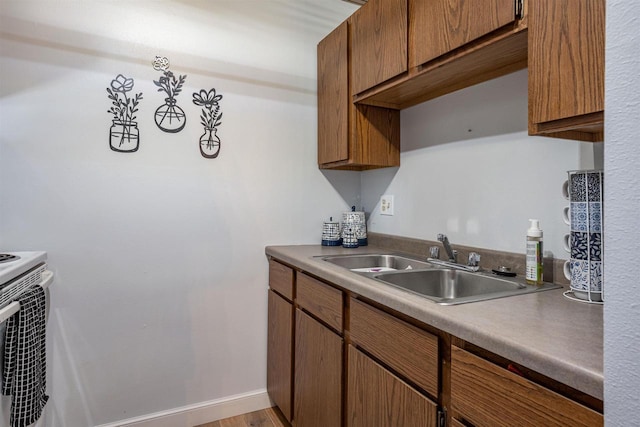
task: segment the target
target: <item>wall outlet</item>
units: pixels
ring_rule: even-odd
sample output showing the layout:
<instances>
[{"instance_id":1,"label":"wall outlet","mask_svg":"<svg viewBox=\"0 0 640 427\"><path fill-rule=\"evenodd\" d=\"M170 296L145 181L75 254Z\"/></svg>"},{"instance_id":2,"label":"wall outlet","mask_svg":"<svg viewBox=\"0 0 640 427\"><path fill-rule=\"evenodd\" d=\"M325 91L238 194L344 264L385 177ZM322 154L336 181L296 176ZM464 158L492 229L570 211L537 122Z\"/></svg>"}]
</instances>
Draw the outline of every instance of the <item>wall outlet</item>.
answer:
<instances>
[{"instance_id":1,"label":"wall outlet","mask_svg":"<svg viewBox=\"0 0 640 427\"><path fill-rule=\"evenodd\" d=\"M380 211L381 215L390 215L390 216L394 215L394 196L392 195L383 195L380 200Z\"/></svg>"}]
</instances>

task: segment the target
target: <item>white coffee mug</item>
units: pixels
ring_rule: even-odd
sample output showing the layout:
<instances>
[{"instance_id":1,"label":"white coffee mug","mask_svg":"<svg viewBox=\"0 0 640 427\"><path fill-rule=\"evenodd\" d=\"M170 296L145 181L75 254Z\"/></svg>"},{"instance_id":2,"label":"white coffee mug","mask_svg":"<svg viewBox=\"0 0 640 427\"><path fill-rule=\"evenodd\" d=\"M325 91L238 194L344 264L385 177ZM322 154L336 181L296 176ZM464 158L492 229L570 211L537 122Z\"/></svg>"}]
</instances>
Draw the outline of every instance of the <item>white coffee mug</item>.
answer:
<instances>
[{"instance_id":1,"label":"white coffee mug","mask_svg":"<svg viewBox=\"0 0 640 427\"><path fill-rule=\"evenodd\" d=\"M563 246L565 251L569 253L571 253L571 242L570 244L571 235L569 234L565 234L563 237Z\"/></svg>"},{"instance_id":2,"label":"white coffee mug","mask_svg":"<svg viewBox=\"0 0 640 427\"><path fill-rule=\"evenodd\" d=\"M570 260L566 260L563 266L563 272L566 279L570 281L571 279L571 264Z\"/></svg>"},{"instance_id":3,"label":"white coffee mug","mask_svg":"<svg viewBox=\"0 0 640 427\"><path fill-rule=\"evenodd\" d=\"M570 197L569 192L569 181L567 180L565 180L562 185L562 195L564 199L569 200Z\"/></svg>"}]
</instances>

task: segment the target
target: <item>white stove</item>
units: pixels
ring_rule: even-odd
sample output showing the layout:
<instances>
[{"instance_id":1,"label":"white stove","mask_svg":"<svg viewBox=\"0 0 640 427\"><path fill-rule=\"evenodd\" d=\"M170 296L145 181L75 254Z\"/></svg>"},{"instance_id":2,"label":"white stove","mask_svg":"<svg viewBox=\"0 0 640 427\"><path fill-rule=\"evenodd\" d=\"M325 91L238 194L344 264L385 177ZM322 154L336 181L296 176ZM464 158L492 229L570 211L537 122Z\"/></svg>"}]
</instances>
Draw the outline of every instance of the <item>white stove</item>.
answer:
<instances>
[{"instance_id":1,"label":"white stove","mask_svg":"<svg viewBox=\"0 0 640 427\"><path fill-rule=\"evenodd\" d=\"M6 252L0 251L0 327L4 329L4 323L22 308L19 300L22 294L34 286L41 286L45 291L45 322L48 317L49 305L49 286L53 280L53 273L47 270L47 253L42 251L22 252ZM5 396L0 396L0 425L9 426L12 404L12 398ZM42 414L39 419L29 427L41 427L47 425L46 417ZM36 363L35 359L29 359L31 363Z\"/></svg>"},{"instance_id":2,"label":"white stove","mask_svg":"<svg viewBox=\"0 0 640 427\"><path fill-rule=\"evenodd\" d=\"M47 268L46 262L47 258L47 253L42 251L32 251L28 252L0 252L0 308L7 305L21 293L33 285L41 283Z\"/></svg>"}]
</instances>

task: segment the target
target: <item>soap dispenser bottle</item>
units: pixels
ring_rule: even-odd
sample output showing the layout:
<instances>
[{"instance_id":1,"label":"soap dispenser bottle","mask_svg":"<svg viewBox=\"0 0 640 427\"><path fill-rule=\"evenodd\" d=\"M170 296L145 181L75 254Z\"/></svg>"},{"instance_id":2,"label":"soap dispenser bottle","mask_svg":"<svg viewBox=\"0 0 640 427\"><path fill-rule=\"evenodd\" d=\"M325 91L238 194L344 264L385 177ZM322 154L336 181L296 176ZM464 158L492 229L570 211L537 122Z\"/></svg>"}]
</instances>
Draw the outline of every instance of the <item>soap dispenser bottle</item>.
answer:
<instances>
[{"instance_id":1,"label":"soap dispenser bottle","mask_svg":"<svg viewBox=\"0 0 640 427\"><path fill-rule=\"evenodd\" d=\"M526 254L526 270L525 274L527 283L534 285L539 285L543 284L543 232L539 227L539 220L535 219L530 219L529 229L527 231Z\"/></svg>"}]
</instances>

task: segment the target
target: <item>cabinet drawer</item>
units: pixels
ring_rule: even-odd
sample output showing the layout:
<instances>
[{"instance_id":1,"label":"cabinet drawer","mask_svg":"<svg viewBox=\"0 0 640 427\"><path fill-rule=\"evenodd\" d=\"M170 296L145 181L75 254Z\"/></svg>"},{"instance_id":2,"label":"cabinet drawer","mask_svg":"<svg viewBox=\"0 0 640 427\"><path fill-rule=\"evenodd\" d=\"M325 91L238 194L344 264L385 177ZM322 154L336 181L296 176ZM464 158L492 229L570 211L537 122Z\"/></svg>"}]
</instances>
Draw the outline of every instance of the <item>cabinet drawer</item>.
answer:
<instances>
[{"instance_id":1,"label":"cabinet drawer","mask_svg":"<svg viewBox=\"0 0 640 427\"><path fill-rule=\"evenodd\" d=\"M438 396L438 338L435 336L353 298L350 309L350 333L352 341L382 361L390 367L416 384L433 396Z\"/></svg>"},{"instance_id":2,"label":"cabinet drawer","mask_svg":"<svg viewBox=\"0 0 640 427\"><path fill-rule=\"evenodd\" d=\"M380 365L353 347L349 345L348 356L349 363L348 376L348 427L382 427L391 426L414 427L437 427L437 405L431 401Z\"/></svg>"},{"instance_id":3,"label":"cabinet drawer","mask_svg":"<svg viewBox=\"0 0 640 427\"><path fill-rule=\"evenodd\" d=\"M343 317L342 311L343 307L343 295L341 291L319 281L302 273L298 275L297 286L297 294L296 301L298 305L308 311L331 327L342 333Z\"/></svg>"},{"instance_id":4,"label":"cabinet drawer","mask_svg":"<svg viewBox=\"0 0 640 427\"><path fill-rule=\"evenodd\" d=\"M487 426L587 426L591 427L603 425L603 416L596 412L552 391L457 347L452 346L451 365L451 405L456 414L478 427Z\"/></svg>"},{"instance_id":5,"label":"cabinet drawer","mask_svg":"<svg viewBox=\"0 0 640 427\"><path fill-rule=\"evenodd\" d=\"M293 293L294 271L290 268L271 259L269 262L269 285L271 288L290 300L293 300Z\"/></svg>"}]
</instances>

